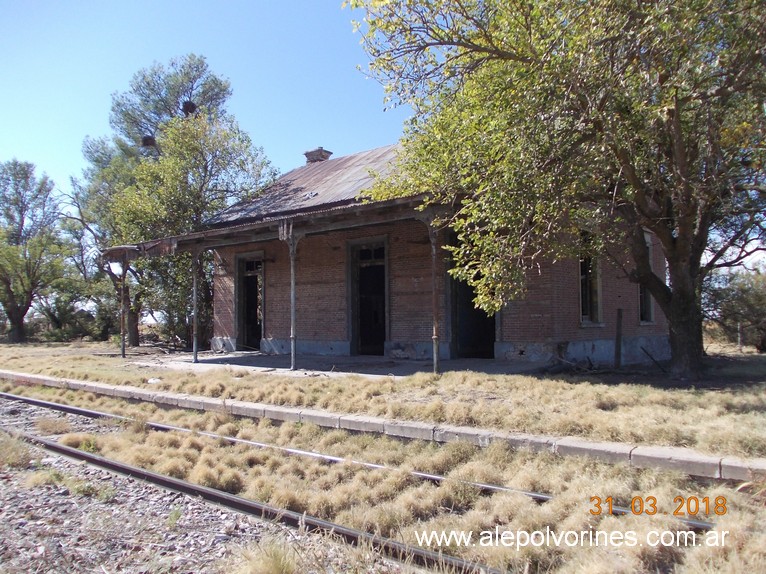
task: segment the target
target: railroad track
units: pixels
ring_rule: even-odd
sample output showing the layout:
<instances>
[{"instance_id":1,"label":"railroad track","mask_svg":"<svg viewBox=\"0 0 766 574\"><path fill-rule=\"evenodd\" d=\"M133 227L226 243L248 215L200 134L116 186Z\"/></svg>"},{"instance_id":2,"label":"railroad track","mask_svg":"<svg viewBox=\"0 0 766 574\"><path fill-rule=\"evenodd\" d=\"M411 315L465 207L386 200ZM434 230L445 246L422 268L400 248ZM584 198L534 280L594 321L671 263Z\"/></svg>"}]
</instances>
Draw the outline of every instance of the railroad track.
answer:
<instances>
[{"instance_id":1,"label":"railroad track","mask_svg":"<svg viewBox=\"0 0 766 574\"><path fill-rule=\"evenodd\" d=\"M112 460L81 450L68 447L50 440L24 433L22 438L48 450L175 491L189 494L237 511L313 531L331 532L351 544L368 544L393 559L429 567L446 567L455 572L478 572L495 573L500 571L481 564L414 546L297 512L257 502L210 488L198 485ZM243 444L253 448L274 450L290 456L313 458L329 464L346 463L373 470L393 471L397 469L382 465L293 448L221 435L212 432L198 431L157 422L145 422L146 428L156 431L170 431L192 433L233 444ZM131 419L118 415L0 392L0 398L11 401L18 401L43 408L94 419L104 419L128 423ZM508 492L525 495L542 505L554 499L551 494L514 489L500 485L466 481L460 481L486 494ZM708 530L714 527L712 523L694 519L678 518L687 528L697 530ZM438 484L448 480L442 475L411 471L412 477ZM631 514L631 508L614 506L611 513L618 515Z\"/></svg>"},{"instance_id":2,"label":"railroad track","mask_svg":"<svg viewBox=\"0 0 766 574\"><path fill-rule=\"evenodd\" d=\"M331 534L352 545L368 545L387 557L400 562L431 568L443 568L455 573L476 574L501 574L501 571L478 563L417 547L301 513L250 500L211 488L194 484L110 459L25 432L18 431L11 434L46 450L173 491L197 497L228 509L295 528L301 528L307 531ZM24 403L64 413L99 419L110 419L120 421L129 421L127 417L4 393L0 393L0 398ZM147 422L145 427L159 431L174 431L198 432L163 424ZM296 455L309 452L267 445ZM226 437L219 438L258 446L259 443ZM220 437L212 433L200 432L198 434L210 437ZM386 468L379 465L371 465L377 468Z\"/></svg>"}]
</instances>

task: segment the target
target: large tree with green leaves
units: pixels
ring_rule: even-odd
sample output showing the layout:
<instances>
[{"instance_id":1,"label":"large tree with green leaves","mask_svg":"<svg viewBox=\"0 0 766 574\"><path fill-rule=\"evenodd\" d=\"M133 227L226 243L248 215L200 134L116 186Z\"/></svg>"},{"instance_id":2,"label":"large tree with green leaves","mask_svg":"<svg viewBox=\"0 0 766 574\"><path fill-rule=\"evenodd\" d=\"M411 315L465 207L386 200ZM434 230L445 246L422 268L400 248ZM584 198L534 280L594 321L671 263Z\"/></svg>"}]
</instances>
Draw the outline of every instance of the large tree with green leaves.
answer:
<instances>
[{"instance_id":1,"label":"large tree with green leaves","mask_svg":"<svg viewBox=\"0 0 766 574\"><path fill-rule=\"evenodd\" d=\"M140 145L145 136L154 136L161 125L175 117L184 117L192 114L195 108L204 108L210 113L223 114L232 92L229 81L212 72L203 56L189 54L179 58L172 59L167 66L159 63L138 71L131 79L129 89L125 92L113 94L110 122L117 135L125 140ZM191 109L189 103L194 104Z\"/></svg>"},{"instance_id":2,"label":"large tree with green leaves","mask_svg":"<svg viewBox=\"0 0 766 574\"><path fill-rule=\"evenodd\" d=\"M158 127L155 144L160 153L155 157L144 157L134 171L135 183L115 196L113 207L121 237L132 243L199 230L207 218L234 202L242 200L256 193L274 178L275 172L261 150L253 145L248 135L241 131L233 117L207 113L204 107L199 113L183 118L174 118ZM192 314L191 304L192 268L198 273L202 336L204 340L212 327L209 311L212 306L212 259L207 255L202 255L201 264L193 267L190 254L178 254L171 261L147 260L134 263L150 283L151 297L147 298L155 310L162 311L168 323L170 333L188 339L191 335L191 327L188 321Z\"/></svg>"},{"instance_id":3,"label":"large tree with green leaves","mask_svg":"<svg viewBox=\"0 0 766 574\"><path fill-rule=\"evenodd\" d=\"M416 113L403 143L402 175L380 193L430 193L430 202L455 206L450 223L461 241L454 251L454 274L475 287L479 306L494 311L523 290L525 277L543 259L577 256L584 249L611 256L632 280L645 286L669 319L673 374L679 377L698 377L703 353L700 291L705 276L717 268L734 265L764 246L766 197L764 182L766 70L766 4L759 0L533 0L388 0L358 0L350 3L368 10L362 28L373 74L385 83L392 99L412 105ZM656 235L667 262L667 271L652 268L645 232ZM576 240L585 231L590 239L585 246Z\"/></svg>"},{"instance_id":4,"label":"large tree with green leaves","mask_svg":"<svg viewBox=\"0 0 766 574\"><path fill-rule=\"evenodd\" d=\"M126 270L126 289L122 289L122 271L100 257L100 250L125 242L116 222L114 207L114 197L135 181L133 172L140 160L140 148L119 138L112 139L86 139L83 146L83 154L90 165L84 170L82 179L72 179L72 192L69 198L70 210L67 231L81 246L77 260L77 266L87 285L93 288L93 297L99 314L110 309L119 309L120 303L127 312L126 325L128 344L135 347L139 344L139 323L144 293L140 271L132 267ZM113 302L98 283L105 277L111 285Z\"/></svg>"},{"instance_id":5,"label":"large tree with green leaves","mask_svg":"<svg viewBox=\"0 0 766 574\"><path fill-rule=\"evenodd\" d=\"M58 206L54 193L54 183L43 174L39 179L35 175L35 166L28 162L22 162L14 159L0 165L0 302L10 324L9 339L13 343L25 342L26 336L24 320L35 298L62 275L62 261L64 249L57 235Z\"/></svg>"},{"instance_id":6,"label":"large tree with green leaves","mask_svg":"<svg viewBox=\"0 0 766 574\"><path fill-rule=\"evenodd\" d=\"M270 177L271 169L263 154L239 128L233 117L227 115L225 105L231 94L229 82L212 73L203 57L191 54L171 61L168 66L156 64L135 74L127 92L114 94L112 99L111 124L115 131L113 139L86 140L84 151L91 166L84 174L84 182L76 182L73 198L78 220L99 250L115 245L138 242L198 229L205 217L225 205L254 193L262 180ZM122 290L121 271L105 261L99 261L100 270L110 278L117 295L128 309L128 343L138 345L138 320L146 305L182 327L189 314L191 275L189 257L179 256L175 268L159 261L133 261L128 266L126 289ZM202 266L200 287L202 307L212 298L212 282Z\"/></svg>"}]
</instances>

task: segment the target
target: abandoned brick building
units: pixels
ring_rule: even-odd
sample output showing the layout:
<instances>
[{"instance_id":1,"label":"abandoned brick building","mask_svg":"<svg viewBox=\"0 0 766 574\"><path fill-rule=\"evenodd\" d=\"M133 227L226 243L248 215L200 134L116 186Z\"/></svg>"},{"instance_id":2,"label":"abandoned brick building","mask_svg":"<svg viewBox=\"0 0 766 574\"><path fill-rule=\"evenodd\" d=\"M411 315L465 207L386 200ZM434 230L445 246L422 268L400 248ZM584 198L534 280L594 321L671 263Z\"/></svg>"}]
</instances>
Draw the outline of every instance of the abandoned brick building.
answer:
<instances>
[{"instance_id":1,"label":"abandoned brick building","mask_svg":"<svg viewBox=\"0 0 766 574\"><path fill-rule=\"evenodd\" d=\"M417 209L419 197L372 202L360 201L360 194L373 183L372 173L387 174L391 169L397 146L389 146L334 159L322 147L306 153L306 164L285 174L256 199L230 207L213 218L207 230L177 238L176 249L213 249L215 256L213 348L218 350L255 349L272 353L317 354L332 355L384 355L396 358L431 359L437 347L439 358L479 357L518 360L589 360L597 365L614 361L618 309L621 309L621 360L625 364L668 357L667 321L649 296L604 260L593 265L575 260L545 265L530 279L527 297L510 303L492 317L474 308L472 290L448 276L449 258L443 247L447 233L434 233L427 213ZM654 250L654 265L664 266L660 248Z\"/></svg>"}]
</instances>

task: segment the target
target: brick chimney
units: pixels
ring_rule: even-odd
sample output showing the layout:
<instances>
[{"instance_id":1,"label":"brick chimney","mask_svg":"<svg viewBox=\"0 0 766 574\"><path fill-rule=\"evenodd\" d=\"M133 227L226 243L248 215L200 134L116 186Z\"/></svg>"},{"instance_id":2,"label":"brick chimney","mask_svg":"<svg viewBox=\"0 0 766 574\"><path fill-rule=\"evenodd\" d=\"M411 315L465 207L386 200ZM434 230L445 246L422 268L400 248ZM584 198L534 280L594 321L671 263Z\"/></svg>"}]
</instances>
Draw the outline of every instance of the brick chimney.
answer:
<instances>
[{"instance_id":1,"label":"brick chimney","mask_svg":"<svg viewBox=\"0 0 766 574\"><path fill-rule=\"evenodd\" d=\"M333 152L323 149L320 145L317 149L305 152L306 162L308 164L312 163L325 161L330 158Z\"/></svg>"}]
</instances>

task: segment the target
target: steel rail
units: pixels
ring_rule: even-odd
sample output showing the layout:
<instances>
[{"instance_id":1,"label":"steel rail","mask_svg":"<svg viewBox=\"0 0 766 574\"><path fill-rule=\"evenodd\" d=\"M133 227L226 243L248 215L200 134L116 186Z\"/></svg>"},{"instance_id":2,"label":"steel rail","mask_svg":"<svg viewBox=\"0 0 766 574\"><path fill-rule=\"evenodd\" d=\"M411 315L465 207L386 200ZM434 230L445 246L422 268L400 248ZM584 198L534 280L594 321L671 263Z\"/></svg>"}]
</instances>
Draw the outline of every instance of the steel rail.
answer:
<instances>
[{"instance_id":1,"label":"steel rail","mask_svg":"<svg viewBox=\"0 0 766 574\"><path fill-rule=\"evenodd\" d=\"M67 446L62 445L54 441L19 432L13 434L46 450L85 462L92 465L162 487L169 490L197 497L220 506L259 518L281 523L296 528L303 528L311 532L321 532L338 536L346 542L355 545L367 543L390 558L406 563L412 561L419 566L449 568L457 572L468 574L502 574L501 570L494 569L480 563L467 561L456 557L409 545L395 540L348 527L308 515L250 500L211 488L194 484L123 463Z\"/></svg>"},{"instance_id":2,"label":"steel rail","mask_svg":"<svg viewBox=\"0 0 766 574\"><path fill-rule=\"evenodd\" d=\"M222 435L207 431L199 431L162 423L147 421L144 426L162 432L173 431L196 434L218 440L223 440L233 444L242 444L258 448L275 450L287 454L312 458L330 463L348 463L371 469L392 471L397 470L384 465L318 453L311 451L281 446ZM417 478L439 484L448 480L453 480L476 488L483 493L511 493L520 494L541 503L547 502L553 499L553 495L493 484L455 479L439 475L417 471L407 471L408 474ZM76 414L90 418L109 418L127 422L135 420L121 415L97 411L1 392L0 397L71 414ZM674 516L674 518L692 529L703 530L712 530L716 525L711 522ZM611 514L621 516L635 514L630 507L616 505L611 507Z\"/></svg>"}]
</instances>

